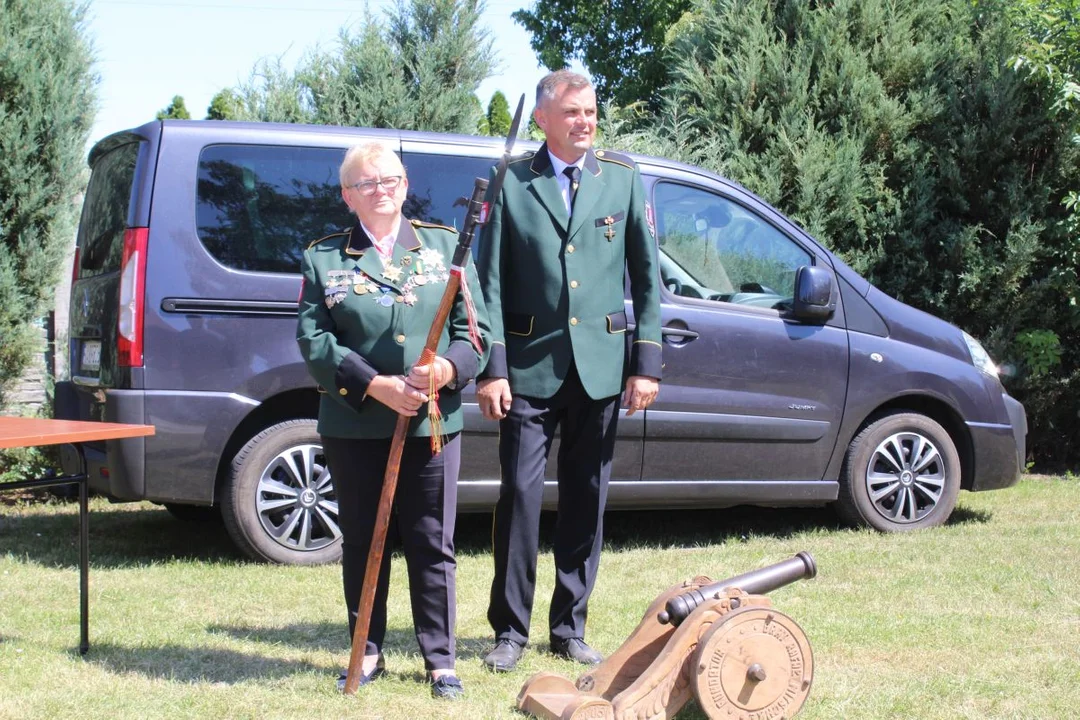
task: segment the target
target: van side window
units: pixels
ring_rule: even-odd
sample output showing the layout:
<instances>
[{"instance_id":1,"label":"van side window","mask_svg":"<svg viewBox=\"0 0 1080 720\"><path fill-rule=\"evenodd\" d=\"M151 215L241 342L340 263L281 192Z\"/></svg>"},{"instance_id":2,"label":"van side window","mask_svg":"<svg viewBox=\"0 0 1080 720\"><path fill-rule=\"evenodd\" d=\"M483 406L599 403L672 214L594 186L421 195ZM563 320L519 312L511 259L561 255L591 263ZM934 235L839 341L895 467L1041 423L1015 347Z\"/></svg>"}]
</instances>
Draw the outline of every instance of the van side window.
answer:
<instances>
[{"instance_id":1,"label":"van side window","mask_svg":"<svg viewBox=\"0 0 1080 720\"><path fill-rule=\"evenodd\" d=\"M234 269L278 273L298 273L303 250L314 240L351 227L356 222L341 197L338 171L345 149L276 146L218 145L207 147L200 156L197 192L197 233L204 246L219 262ZM409 178L409 191L403 210L406 217L460 228L464 207L454 205L458 197L471 193L473 173L485 178L492 163L490 159L411 154L403 158Z\"/></svg>"},{"instance_id":2,"label":"van side window","mask_svg":"<svg viewBox=\"0 0 1080 720\"><path fill-rule=\"evenodd\" d=\"M123 235L126 228L132 195L136 163L140 147L139 141L119 146L98 158L92 169L91 179L86 193L78 237L81 276L90 276L119 270L122 257Z\"/></svg>"},{"instance_id":3,"label":"van side window","mask_svg":"<svg viewBox=\"0 0 1080 720\"><path fill-rule=\"evenodd\" d=\"M270 146L219 145L205 148L201 154L198 171L196 223L198 236L209 252L224 265L235 269L279 273L298 273L303 250L314 240L350 227L354 221L341 197L337 171L345 150L336 149Z\"/></svg>"},{"instance_id":4,"label":"van side window","mask_svg":"<svg viewBox=\"0 0 1080 720\"><path fill-rule=\"evenodd\" d=\"M487 178L495 161L491 159L452 155L405 153L402 158L409 179L409 191L403 210L404 216L460 229L464 221L467 198L471 195L476 177Z\"/></svg>"},{"instance_id":5,"label":"van side window","mask_svg":"<svg viewBox=\"0 0 1080 720\"><path fill-rule=\"evenodd\" d=\"M669 291L678 296L778 309L783 309L793 296L795 274L799 266L812 264L811 254L756 214L735 202L719 195L695 187L669 182L658 182L655 188L655 202L662 282Z\"/></svg>"}]
</instances>

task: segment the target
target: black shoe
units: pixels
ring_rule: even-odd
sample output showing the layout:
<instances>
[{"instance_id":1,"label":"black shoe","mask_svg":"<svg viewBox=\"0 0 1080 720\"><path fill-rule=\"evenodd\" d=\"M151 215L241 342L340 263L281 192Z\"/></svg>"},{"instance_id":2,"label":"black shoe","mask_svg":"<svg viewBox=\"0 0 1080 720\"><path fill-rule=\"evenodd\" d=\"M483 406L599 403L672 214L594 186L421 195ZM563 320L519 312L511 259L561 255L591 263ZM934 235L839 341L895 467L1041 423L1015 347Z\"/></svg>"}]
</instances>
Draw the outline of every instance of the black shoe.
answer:
<instances>
[{"instance_id":1,"label":"black shoe","mask_svg":"<svg viewBox=\"0 0 1080 720\"><path fill-rule=\"evenodd\" d=\"M436 679L431 681L431 693L434 698L438 698L454 700L463 698L465 693L461 682L455 675L444 675Z\"/></svg>"},{"instance_id":2,"label":"black shoe","mask_svg":"<svg viewBox=\"0 0 1080 720\"><path fill-rule=\"evenodd\" d=\"M358 686L361 687L370 683L385 674L385 663L382 654L380 653L376 666L371 673L364 675L361 670L361 675ZM344 692L347 679L347 671L341 673L337 681L337 688L339 692Z\"/></svg>"},{"instance_id":3,"label":"black shoe","mask_svg":"<svg viewBox=\"0 0 1080 720\"><path fill-rule=\"evenodd\" d=\"M587 665L596 665L603 661L603 657L589 646L580 638L559 639L553 638L550 643L553 654Z\"/></svg>"},{"instance_id":4,"label":"black shoe","mask_svg":"<svg viewBox=\"0 0 1080 720\"><path fill-rule=\"evenodd\" d=\"M493 671L509 671L514 669L524 652L525 646L515 641L505 638L497 639L495 647L483 658L483 663Z\"/></svg>"}]
</instances>

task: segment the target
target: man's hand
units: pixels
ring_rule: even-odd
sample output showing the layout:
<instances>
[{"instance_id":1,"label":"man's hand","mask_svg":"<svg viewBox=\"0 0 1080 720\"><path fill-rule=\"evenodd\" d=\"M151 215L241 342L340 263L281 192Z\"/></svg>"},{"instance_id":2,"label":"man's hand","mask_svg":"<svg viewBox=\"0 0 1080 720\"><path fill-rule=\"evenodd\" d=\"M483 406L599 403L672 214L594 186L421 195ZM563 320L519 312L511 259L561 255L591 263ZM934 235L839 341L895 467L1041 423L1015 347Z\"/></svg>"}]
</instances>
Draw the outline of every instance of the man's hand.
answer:
<instances>
[{"instance_id":1,"label":"man's hand","mask_svg":"<svg viewBox=\"0 0 1080 720\"><path fill-rule=\"evenodd\" d=\"M627 416L633 415L636 411L645 409L650 406L657 396L659 388L659 380L646 376L631 376L627 380L622 399L622 405L628 408Z\"/></svg>"},{"instance_id":2,"label":"man's hand","mask_svg":"<svg viewBox=\"0 0 1080 720\"><path fill-rule=\"evenodd\" d=\"M491 378L477 382L477 396L479 406L484 417L493 420L500 420L505 417L511 406L512 397L508 380L504 378Z\"/></svg>"},{"instance_id":3,"label":"man's hand","mask_svg":"<svg viewBox=\"0 0 1080 720\"><path fill-rule=\"evenodd\" d=\"M455 376L455 369L452 363L442 356L436 356L431 365L415 365L406 378L406 382L413 388L422 392L430 391L430 378L434 374L436 390L441 389L453 380Z\"/></svg>"},{"instance_id":4,"label":"man's hand","mask_svg":"<svg viewBox=\"0 0 1080 720\"><path fill-rule=\"evenodd\" d=\"M418 410L428 399L427 395L408 384L403 376L377 375L368 386L367 395L382 403L400 415L411 417L416 416Z\"/></svg>"}]
</instances>

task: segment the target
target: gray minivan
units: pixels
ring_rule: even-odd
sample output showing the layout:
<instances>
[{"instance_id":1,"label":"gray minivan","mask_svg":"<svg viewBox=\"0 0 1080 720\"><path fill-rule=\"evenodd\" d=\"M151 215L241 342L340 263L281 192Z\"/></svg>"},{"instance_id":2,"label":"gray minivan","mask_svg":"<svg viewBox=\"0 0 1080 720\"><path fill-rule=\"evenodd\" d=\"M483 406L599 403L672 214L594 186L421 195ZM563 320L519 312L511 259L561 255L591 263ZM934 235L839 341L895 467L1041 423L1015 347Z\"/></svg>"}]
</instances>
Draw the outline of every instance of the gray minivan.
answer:
<instances>
[{"instance_id":1,"label":"gray minivan","mask_svg":"<svg viewBox=\"0 0 1080 720\"><path fill-rule=\"evenodd\" d=\"M328 562L339 555L336 496L315 429L318 394L294 343L301 252L311 241L352 224L338 190L337 169L346 148L362 140L381 139L399 150L411 180L405 215L458 228L474 177L485 177L501 149L499 139L357 128L167 120L112 134L90 152L91 177L82 213L70 306L70 381L57 384L57 417L154 424L156 436L100 443L88 452L91 487L118 501L151 500L183 518L220 512L236 545L253 558L282 563ZM939 525L949 517L960 489L979 491L1014 485L1024 463L1025 411L1002 387L993 363L976 340L949 324L884 295L780 213L739 185L704 170L657 158L638 157L660 249L665 375L658 399L648 411L621 420L609 499L609 508L711 508L745 504L791 506L833 503L845 520L890 532ZM497 424L481 418L470 387L465 390L466 425L458 504L464 510L491 509L498 493ZM555 501L552 477L544 501Z\"/></svg>"}]
</instances>

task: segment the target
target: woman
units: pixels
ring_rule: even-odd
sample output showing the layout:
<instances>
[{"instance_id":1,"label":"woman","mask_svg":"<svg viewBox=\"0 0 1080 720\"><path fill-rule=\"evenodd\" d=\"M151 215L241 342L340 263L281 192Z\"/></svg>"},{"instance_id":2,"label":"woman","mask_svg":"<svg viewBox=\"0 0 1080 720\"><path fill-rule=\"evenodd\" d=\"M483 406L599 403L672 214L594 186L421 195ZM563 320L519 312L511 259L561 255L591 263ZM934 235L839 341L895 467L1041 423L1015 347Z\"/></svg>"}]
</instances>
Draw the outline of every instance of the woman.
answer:
<instances>
[{"instance_id":1,"label":"woman","mask_svg":"<svg viewBox=\"0 0 1080 720\"><path fill-rule=\"evenodd\" d=\"M376 142L351 147L339 168L342 197L359 221L350 230L318 240L305 251L297 337L307 367L322 389L318 426L338 498L342 545L343 585L352 638L392 434L399 414L412 418L403 453L388 541L399 540L407 562L414 628L435 697L460 698L465 691L455 674L455 562L453 545L461 422L459 391L476 375L480 358L476 334L487 333L486 317L480 293L476 292L475 324L470 334L469 305L459 290L432 365L409 369L419 358L446 285L457 234L451 228L403 219L401 211L408 187L406 171L392 150ZM384 673L383 650L391 553L385 552L379 574L360 684L367 684ZM427 406L432 385L436 390L442 425L433 432ZM433 434L444 441L441 452L433 454ZM476 289L476 275L470 264L465 277Z\"/></svg>"}]
</instances>

